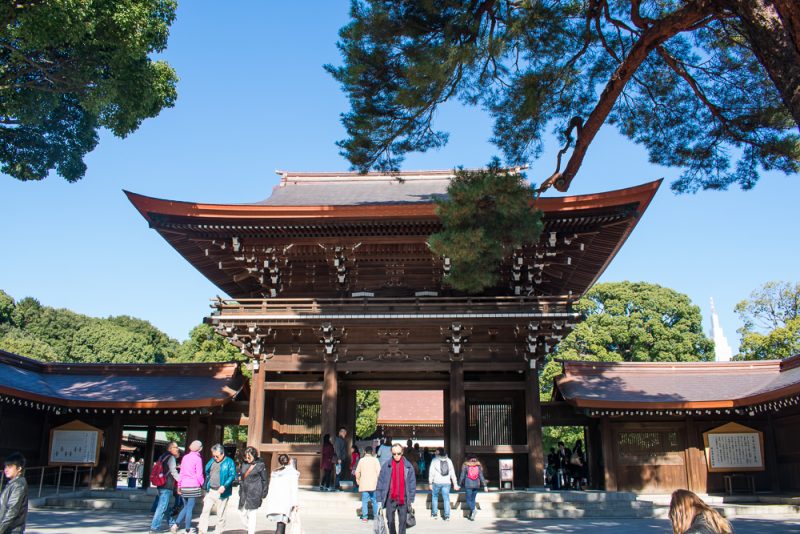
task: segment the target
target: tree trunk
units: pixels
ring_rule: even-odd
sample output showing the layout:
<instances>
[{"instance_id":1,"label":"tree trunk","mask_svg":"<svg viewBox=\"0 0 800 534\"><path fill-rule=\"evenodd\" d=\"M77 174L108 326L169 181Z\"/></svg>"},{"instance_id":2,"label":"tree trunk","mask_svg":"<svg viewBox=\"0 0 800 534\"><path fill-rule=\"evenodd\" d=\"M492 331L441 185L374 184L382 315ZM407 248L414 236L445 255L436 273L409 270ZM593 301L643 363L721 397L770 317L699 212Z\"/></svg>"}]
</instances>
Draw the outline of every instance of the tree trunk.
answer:
<instances>
[{"instance_id":1,"label":"tree trunk","mask_svg":"<svg viewBox=\"0 0 800 534\"><path fill-rule=\"evenodd\" d=\"M785 105L800 130L800 6L796 0L721 0L720 6L736 15L741 21L753 51L759 61L763 65L772 81L778 90Z\"/></svg>"}]
</instances>

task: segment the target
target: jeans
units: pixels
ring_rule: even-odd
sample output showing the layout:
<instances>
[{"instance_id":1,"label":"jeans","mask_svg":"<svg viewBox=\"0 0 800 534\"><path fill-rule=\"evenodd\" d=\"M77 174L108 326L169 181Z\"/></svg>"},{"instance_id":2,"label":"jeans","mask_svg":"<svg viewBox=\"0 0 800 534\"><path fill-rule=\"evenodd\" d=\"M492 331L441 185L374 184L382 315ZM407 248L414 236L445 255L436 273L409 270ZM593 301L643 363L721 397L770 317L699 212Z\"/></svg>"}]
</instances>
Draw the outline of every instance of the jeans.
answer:
<instances>
[{"instance_id":1,"label":"jeans","mask_svg":"<svg viewBox=\"0 0 800 534\"><path fill-rule=\"evenodd\" d=\"M372 504L373 516L377 516L377 502L376 491L374 490L372 491L365 491L361 492L362 502L362 510L361 517L364 519L368 519L369 511L368 504L371 500Z\"/></svg>"},{"instance_id":2,"label":"jeans","mask_svg":"<svg viewBox=\"0 0 800 534\"><path fill-rule=\"evenodd\" d=\"M158 489L157 506L152 519L150 530L156 531L160 529L160 526L164 518L165 513L169 505L170 499L172 495L172 490L168 489Z\"/></svg>"},{"instance_id":3,"label":"jeans","mask_svg":"<svg viewBox=\"0 0 800 534\"><path fill-rule=\"evenodd\" d=\"M465 488L466 502L468 507L470 511L474 511L476 507L476 496L479 488Z\"/></svg>"},{"instance_id":4,"label":"jeans","mask_svg":"<svg viewBox=\"0 0 800 534\"><path fill-rule=\"evenodd\" d=\"M323 470L323 475L321 483L321 487L329 490L332 486L332 470L330 469Z\"/></svg>"},{"instance_id":5,"label":"jeans","mask_svg":"<svg viewBox=\"0 0 800 534\"><path fill-rule=\"evenodd\" d=\"M433 484L431 496L432 500L431 509L431 515L435 517L438 513L438 498L440 491L444 502L444 509L443 518L449 518L451 510L450 500L449 497L451 484L447 483L448 484Z\"/></svg>"},{"instance_id":6,"label":"jeans","mask_svg":"<svg viewBox=\"0 0 800 534\"><path fill-rule=\"evenodd\" d=\"M181 522L184 521L184 527L187 531L191 529L192 515L196 499L195 497L183 497L184 506L183 507L175 521L175 524L180 526Z\"/></svg>"}]
</instances>

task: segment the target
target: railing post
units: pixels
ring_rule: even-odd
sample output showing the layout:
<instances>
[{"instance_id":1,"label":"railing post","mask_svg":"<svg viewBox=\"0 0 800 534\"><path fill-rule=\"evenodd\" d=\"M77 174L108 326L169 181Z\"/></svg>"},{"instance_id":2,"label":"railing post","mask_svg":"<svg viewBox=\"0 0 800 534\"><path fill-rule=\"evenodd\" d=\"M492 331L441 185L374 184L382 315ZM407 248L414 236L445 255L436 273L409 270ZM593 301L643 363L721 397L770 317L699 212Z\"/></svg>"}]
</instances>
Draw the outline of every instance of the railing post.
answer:
<instances>
[{"instance_id":1,"label":"railing post","mask_svg":"<svg viewBox=\"0 0 800 534\"><path fill-rule=\"evenodd\" d=\"M90 466L89 469L88 483L87 484L88 489L92 489L93 471L93 467L95 466Z\"/></svg>"},{"instance_id":2,"label":"railing post","mask_svg":"<svg viewBox=\"0 0 800 534\"><path fill-rule=\"evenodd\" d=\"M56 495L58 495L60 491L60 486L62 474L63 467L61 464L59 467L57 481L56 491Z\"/></svg>"},{"instance_id":3,"label":"railing post","mask_svg":"<svg viewBox=\"0 0 800 534\"><path fill-rule=\"evenodd\" d=\"M72 492L74 493L76 489L77 477L79 466L75 466L73 470L73 483Z\"/></svg>"},{"instance_id":4,"label":"railing post","mask_svg":"<svg viewBox=\"0 0 800 534\"><path fill-rule=\"evenodd\" d=\"M39 486L38 497L41 497L41 495L43 487L43 481L45 473L46 468L45 467L41 467L41 472Z\"/></svg>"}]
</instances>

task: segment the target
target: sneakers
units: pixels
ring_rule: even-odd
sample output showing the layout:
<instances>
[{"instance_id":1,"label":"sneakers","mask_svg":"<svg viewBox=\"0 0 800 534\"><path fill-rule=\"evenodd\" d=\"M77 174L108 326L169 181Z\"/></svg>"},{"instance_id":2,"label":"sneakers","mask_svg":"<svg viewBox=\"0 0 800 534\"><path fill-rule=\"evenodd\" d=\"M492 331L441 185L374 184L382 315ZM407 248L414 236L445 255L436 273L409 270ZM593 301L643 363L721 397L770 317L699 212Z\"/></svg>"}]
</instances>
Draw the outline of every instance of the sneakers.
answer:
<instances>
[{"instance_id":1,"label":"sneakers","mask_svg":"<svg viewBox=\"0 0 800 534\"><path fill-rule=\"evenodd\" d=\"M434 514L432 514L431 517L433 520L437 520L438 519L438 515Z\"/></svg>"},{"instance_id":2,"label":"sneakers","mask_svg":"<svg viewBox=\"0 0 800 534\"><path fill-rule=\"evenodd\" d=\"M172 524L170 527L169 532L172 534L177 534L178 529L178 525L176 524Z\"/></svg>"},{"instance_id":3,"label":"sneakers","mask_svg":"<svg viewBox=\"0 0 800 534\"><path fill-rule=\"evenodd\" d=\"M469 520L474 521L477 514L477 509L471 511L468 517Z\"/></svg>"},{"instance_id":4,"label":"sneakers","mask_svg":"<svg viewBox=\"0 0 800 534\"><path fill-rule=\"evenodd\" d=\"M447 522L450 519L449 516L447 517L443 517L443 521Z\"/></svg>"}]
</instances>

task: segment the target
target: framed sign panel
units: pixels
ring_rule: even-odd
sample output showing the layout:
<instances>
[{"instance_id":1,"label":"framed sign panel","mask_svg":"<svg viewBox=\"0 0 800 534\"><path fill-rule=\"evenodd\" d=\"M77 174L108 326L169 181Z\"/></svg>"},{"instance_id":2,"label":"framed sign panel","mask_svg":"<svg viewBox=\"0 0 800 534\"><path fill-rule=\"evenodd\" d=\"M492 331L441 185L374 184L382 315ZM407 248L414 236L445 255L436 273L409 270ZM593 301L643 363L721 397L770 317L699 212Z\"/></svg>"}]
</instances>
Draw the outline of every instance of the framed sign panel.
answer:
<instances>
[{"instance_id":1,"label":"framed sign panel","mask_svg":"<svg viewBox=\"0 0 800 534\"><path fill-rule=\"evenodd\" d=\"M727 472L760 471L765 470L763 432L735 423L729 423L703 433L708 472Z\"/></svg>"},{"instance_id":2,"label":"framed sign panel","mask_svg":"<svg viewBox=\"0 0 800 534\"><path fill-rule=\"evenodd\" d=\"M102 444L103 432L99 429L77 420L50 430L50 446L48 460L48 465L90 465L94 466L98 464L100 448Z\"/></svg>"}]
</instances>

